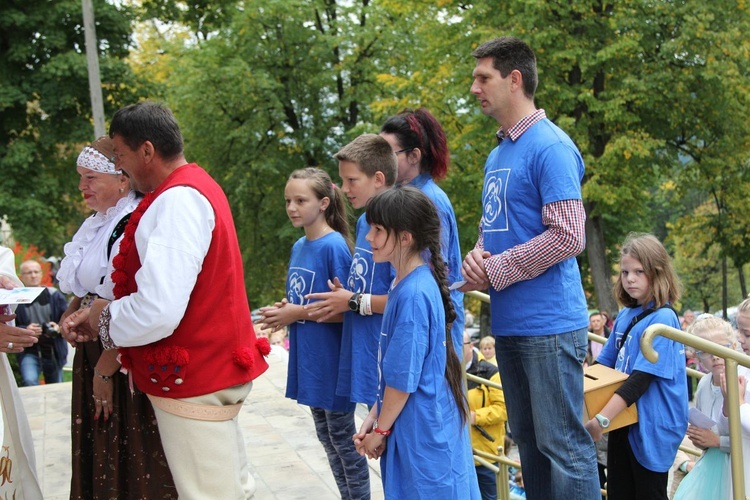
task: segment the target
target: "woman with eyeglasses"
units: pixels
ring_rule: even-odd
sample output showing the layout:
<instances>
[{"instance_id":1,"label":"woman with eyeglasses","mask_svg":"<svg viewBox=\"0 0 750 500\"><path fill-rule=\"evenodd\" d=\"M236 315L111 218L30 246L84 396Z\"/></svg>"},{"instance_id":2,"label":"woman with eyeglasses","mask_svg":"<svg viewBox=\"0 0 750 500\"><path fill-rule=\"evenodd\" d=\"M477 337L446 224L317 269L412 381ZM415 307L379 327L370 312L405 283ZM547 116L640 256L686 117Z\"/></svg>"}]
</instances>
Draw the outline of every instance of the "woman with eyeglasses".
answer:
<instances>
[{"instance_id":1,"label":"woman with eyeglasses","mask_svg":"<svg viewBox=\"0 0 750 500\"><path fill-rule=\"evenodd\" d=\"M441 251L448 269L448 285L464 280L460 270L463 259L461 253L456 218L450 199L437 183L447 176L450 160L447 141L443 128L434 116L425 107L414 110L407 109L387 119L381 128L380 135L389 142L398 159L397 185L410 185L421 190L437 207L441 225ZM465 320L464 316L463 293L456 290L450 290L451 298L456 315L451 331L455 352L461 354L463 333Z\"/></svg>"}]
</instances>

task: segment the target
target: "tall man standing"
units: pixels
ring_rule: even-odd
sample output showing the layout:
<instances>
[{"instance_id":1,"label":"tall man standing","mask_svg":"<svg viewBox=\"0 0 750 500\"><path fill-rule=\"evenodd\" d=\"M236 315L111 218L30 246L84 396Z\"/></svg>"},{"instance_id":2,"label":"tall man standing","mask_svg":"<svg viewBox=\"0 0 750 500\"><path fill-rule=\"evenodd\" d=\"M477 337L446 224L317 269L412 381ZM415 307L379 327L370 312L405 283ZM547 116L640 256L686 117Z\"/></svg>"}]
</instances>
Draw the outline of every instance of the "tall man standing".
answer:
<instances>
[{"instance_id":1,"label":"tall man standing","mask_svg":"<svg viewBox=\"0 0 750 500\"><path fill-rule=\"evenodd\" d=\"M595 447L582 422L583 394L583 363L587 350L587 309L575 256L585 247L585 212L582 204L580 184L585 169L579 151L567 135L547 119L543 109L536 109L533 99L537 84L536 57L528 45L515 37L501 37L482 44L472 54L477 60L471 92L478 98L483 113L495 119L500 127L497 146L486 160L483 194L483 212L477 245L465 258L462 268L467 283L463 291L489 288L492 316L491 330L496 337L496 354L505 392L510 426L519 449L528 497L532 499L600 499Z\"/></svg>"},{"instance_id":2,"label":"tall man standing","mask_svg":"<svg viewBox=\"0 0 750 500\"><path fill-rule=\"evenodd\" d=\"M246 499L255 491L237 416L255 378L268 368L263 356L270 350L266 339L256 341L245 290L243 267L230 207L222 189L200 166L185 161L181 132L169 108L147 101L120 109L111 121L110 134L113 140L116 167L129 177L134 188L146 194L126 226L119 254L113 262L114 302L97 299L90 309L81 309L64 321L63 330L71 341L83 341L99 335L105 348L120 348L123 367L129 370L137 387L148 395L153 405L166 457L181 499Z\"/></svg>"}]
</instances>

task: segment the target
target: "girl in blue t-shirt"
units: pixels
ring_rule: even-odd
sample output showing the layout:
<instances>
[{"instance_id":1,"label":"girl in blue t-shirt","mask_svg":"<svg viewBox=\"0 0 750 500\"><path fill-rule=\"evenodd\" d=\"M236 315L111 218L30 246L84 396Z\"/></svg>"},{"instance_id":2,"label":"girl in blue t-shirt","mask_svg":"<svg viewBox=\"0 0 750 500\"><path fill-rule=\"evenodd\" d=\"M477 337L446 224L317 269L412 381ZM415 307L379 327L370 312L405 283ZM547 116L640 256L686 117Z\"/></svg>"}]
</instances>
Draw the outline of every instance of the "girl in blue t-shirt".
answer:
<instances>
[{"instance_id":1,"label":"girl in blue t-shirt","mask_svg":"<svg viewBox=\"0 0 750 500\"><path fill-rule=\"evenodd\" d=\"M420 190L410 187L399 187L377 194L367 205L366 217L370 227L367 237L374 262L390 262L396 273L387 301L381 328L378 357L378 395L372 410L353 439L360 454L381 459L381 474L386 498L412 498L471 499L480 497L467 426L467 407L462 387L460 363L452 343L450 325L455 316L446 280L446 267L440 251L440 222L435 206Z\"/></svg>"},{"instance_id":2,"label":"girl in blue t-shirt","mask_svg":"<svg viewBox=\"0 0 750 500\"><path fill-rule=\"evenodd\" d=\"M630 375L627 381L620 387L597 415L585 424L595 441L599 441L612 420L627 407L637 402L638 422L609 432L607 462L607 491L609 500L640 498L667 499L668 473L687 427L687 393L684 348L681 344L662 336L657 336L652 343L659 356L656 363L649 362L641 353L640 342L644 329L653 324L663 324L680 330L679 319L669 305L680 298L680 285L668 254L659 240L652 235L633 233L626 238L621 250L620 271L614 287L615 297L624 307L617 316L611 335L597 359L599 363Z\"/></svg>"},{"instance_id":3,"label":"girl in blue t-shirt","mask_svg":"<svg viewBox=\"0 0 750 500\"><path fill-rule=\"evenodd\" d=\"M293 225L304 229L305 235L296 242L292 249L286 285L286 298L272 306L261 308L262 322L274 331L289 326L289 357L286 396L310 407L316 428L316 433L326 452L328 460L342 498L363 499L370 498L369 472L366 459L358 454L350 438L356 431L354 416L355 405L346 397L336 396L342 329L341 314L321 323L310 320L304 306L310 301L304 297L310 293L328 291L328 281L345 280L348 275L351 258L347 213L342 192L334 185L326 172L317 168L305 168L292 173L285 188L286 211Z\"/></svg>"}]
</instances>

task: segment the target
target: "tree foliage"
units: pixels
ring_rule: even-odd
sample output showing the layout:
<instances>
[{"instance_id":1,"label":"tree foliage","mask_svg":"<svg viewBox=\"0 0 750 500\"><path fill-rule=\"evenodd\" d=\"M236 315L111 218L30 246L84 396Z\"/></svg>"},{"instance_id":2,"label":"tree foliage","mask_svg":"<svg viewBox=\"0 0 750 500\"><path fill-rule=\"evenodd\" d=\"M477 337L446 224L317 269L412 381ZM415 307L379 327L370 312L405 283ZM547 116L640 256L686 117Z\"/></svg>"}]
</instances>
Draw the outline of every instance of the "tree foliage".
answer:
<instances>
[{"instance_id":1,"label":"tree foliage","mask_svg":"<svg viewBox=\"0 0 750 500\"><path fill-rule=\"evenodd\" d=\"M455 206L463 250L473 247L481 209L480 197L484 160L495 143L496 123L482 115L470 91L474 62L470 52L480 43L499 35L516 35L528 42L537 53L540 81L535 102L578 143L587 166L583 194L589 220L587 253L580 260L592 305L613 310L610 286L618 245L629 230L652 231L667 242L686 281L685 303L714 305L719 295L711 263L725 257L740 270L750 261L750 238L747 234L750 133L748 122L749 6L744 1L649 0L542 2L535 0L500 2L361 0L143 0L135 10L99 0L96 5L107 113L145 96L168 101L185 132L187 157L202 164L219 180L230 198L245 259L250 299L257 306L279 298L291 243L300 235L286 221L282 192L289 173L298 167L321 166L338 178L331 154L358 134L377 131L384 118L407 107L427 106L443 125L450 142L452 168L442 185ZM78 0L46 1L47 10L14 2L1 7L0 166L0 214L6 214L22 238L50 251L78 224L70 166L81 143L90 139L90 118ZM131 19L140 15L136 46L130 37Z\"/></svg>"},{"instance_id":2,"label":"tree foliage","mask_svg":"<svg viewBox=\"0 0 750 500\"><path fill-rule=\"evenodd\" d=\"M391 22L387 12L369 2L275 1L243 1L232 19L207 40L179 47L171 46L169 101L182 125L190 158L204 165L227 191L236 219L240 241L245 254L249 294L254 305L277 300L283 293L285 269L292 244L301 234L287 223L282 188L293 169L317 165L327 170L337 179L337 166L330 156L352 138L367 129L372 114L366 104L382 90L376 78L375 62L386 57L397 38L388 28Z\"/></svg>"},{"instance_id":3,"label":"tree foliage","mask_svg":"<svg viewBox=\"0 0 750 500\"><path fill-rule=\"evenodd\" d=\"M0 7L0 162L0 216L6 216L18 240L36 244L49 254L60 254L63 242L68 241L82 219L80 200L76 187L75 161L81 145L94 140L90 104L81 2L77 0L59 0L39 2L5 1ZM114 6L102 0L95 3L102 77L105 99L105 111L111 115L122 103L132 101L149 87L145 81L135 81L129 68L122 60L129 51L131 14L127 8Z\"/></svg>"}]
</instances>

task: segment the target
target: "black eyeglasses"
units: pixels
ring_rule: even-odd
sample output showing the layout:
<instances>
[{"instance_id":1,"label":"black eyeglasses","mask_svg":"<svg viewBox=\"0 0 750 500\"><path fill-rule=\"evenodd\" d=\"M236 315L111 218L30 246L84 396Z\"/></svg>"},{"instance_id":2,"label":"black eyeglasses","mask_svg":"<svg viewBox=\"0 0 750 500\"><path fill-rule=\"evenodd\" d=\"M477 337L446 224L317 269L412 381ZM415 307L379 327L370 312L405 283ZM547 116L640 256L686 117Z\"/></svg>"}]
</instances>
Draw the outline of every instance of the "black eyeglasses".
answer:
<instances>
[{"instance_id":1,"label":"black eyeglasses","mask_svg":"<svg viewBox=\"0 0 750 500\"><path fill-rule=\"evenodd\" d=\"M406 148L395 151L394 152L395 155L397 155L401 153L408 152L413 150L417 148L411 147L413 148Z\"/></svg>"}]
</instances>

